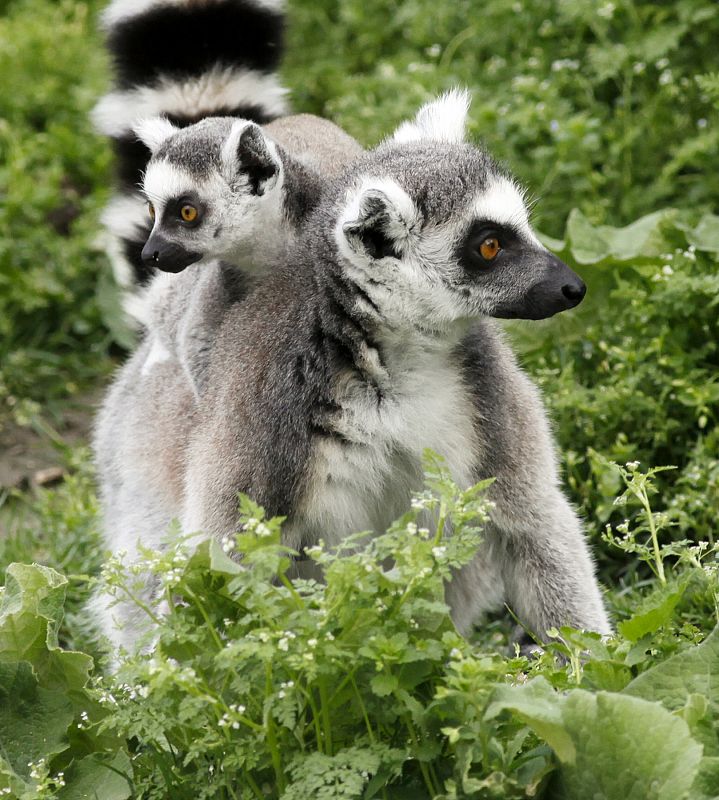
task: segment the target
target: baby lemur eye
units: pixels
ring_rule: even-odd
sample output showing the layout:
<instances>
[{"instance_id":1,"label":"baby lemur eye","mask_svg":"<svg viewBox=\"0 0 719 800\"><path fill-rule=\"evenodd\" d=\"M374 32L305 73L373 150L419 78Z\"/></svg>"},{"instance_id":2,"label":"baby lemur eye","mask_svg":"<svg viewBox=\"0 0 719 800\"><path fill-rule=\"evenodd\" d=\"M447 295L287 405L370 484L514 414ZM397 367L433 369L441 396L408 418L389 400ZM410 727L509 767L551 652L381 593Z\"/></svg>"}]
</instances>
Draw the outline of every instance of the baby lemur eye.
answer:
<instances>
[{"instance_id":1,"label":"baby lemur eye","mask_svg":"<svg viewBox=\"0 0 719 800\"><path fill-rule=\"evenodd\" d=\"M498 239L494 236L485 238L480 244L479 249L480 254L486 261L491 261L497 256L501 249L501 245Z\"/></svg>"},{"instance_id":2,"label":"baby lemur eye","mask_svg":"<svg viewBox=\"0 0 719 800\"><path fill-rule=\"evenodd\" d=\"M180 214L181 218L184 222L190 223L196 221L198 216L198 212L197 208L193 205L189 204L183 204L180 210Z\"/></svg>"},{"instance_id":3,"label":"baby lemur eye","mask_svg":"<svg viewBox=\"0 0 719 800\"><path fill-rule=\"evenodd\" d=\"M151 220L154 222L156 214L155 213L155 209L152 203L148 201L148 212Z\"/></svg>"}]
</instances>

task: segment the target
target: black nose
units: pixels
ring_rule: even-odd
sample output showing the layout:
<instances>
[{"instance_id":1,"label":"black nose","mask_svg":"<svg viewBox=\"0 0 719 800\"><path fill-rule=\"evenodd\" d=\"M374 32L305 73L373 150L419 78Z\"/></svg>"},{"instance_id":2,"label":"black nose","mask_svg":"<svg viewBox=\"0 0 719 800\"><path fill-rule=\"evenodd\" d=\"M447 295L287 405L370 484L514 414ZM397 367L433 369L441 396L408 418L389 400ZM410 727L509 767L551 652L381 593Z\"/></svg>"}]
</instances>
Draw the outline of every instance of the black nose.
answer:
<instances>
[{"instance_id":1,"label":"black nose","mask_svg":"<svg viewBox=\"0 0 719 800\"><path fill-rule=\"evenodd\" d=\"M582 300L586 294L586 286L583 282L579 281L577 282L564 284L561 288L562 293L566 299L572 303L572 307L578 305Z\"/></svg>"},{"instance_id":2,"label":"black nose","mask_svg":"<svg viewBox=\"0 0 719 800\"><path fill-rule=\"evenodd\" d=\"M144 263L151 267L155 267L163 271L176 273L181 271L191 264L199 260L202 256L201 252L189 251L180 245L157 234L153 234L149 239L142 250L141 257Z\"/></svg>"},{"instance_id":3,"label":"black nose","mask_svg":"<svg viewBox=\"0 0 719 800\"><path fill-rule=\"evenodd\" d=\"M160 254L159 250L148 250L144 248L141 255L143 262L149 265L155 265L160 259Z\"/></svg>"}]
</instances>

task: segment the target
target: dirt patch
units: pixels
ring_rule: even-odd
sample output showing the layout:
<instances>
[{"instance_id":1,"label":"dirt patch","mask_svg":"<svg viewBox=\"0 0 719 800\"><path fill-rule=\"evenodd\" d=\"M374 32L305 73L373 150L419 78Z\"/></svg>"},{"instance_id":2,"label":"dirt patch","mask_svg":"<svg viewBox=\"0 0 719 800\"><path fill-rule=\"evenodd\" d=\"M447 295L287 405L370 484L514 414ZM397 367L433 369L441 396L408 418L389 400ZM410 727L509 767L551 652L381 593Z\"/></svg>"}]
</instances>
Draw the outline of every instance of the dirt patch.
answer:
<instances>
[{"instance_id":1,"label":"dirt patch","mask_svg":"<svg viewBox=\"0 0 719 800\"><path fill-rule=\"evenodd\" d=\"M62 479L64 472L63 448L89 441L93 419L102 394L99 390L93 393L73 398L59 418L42 430L42 423L37 429L10 425L0 431L0 488L26 488L30 486L49 485Z\"/></svg>"}]
</instances>

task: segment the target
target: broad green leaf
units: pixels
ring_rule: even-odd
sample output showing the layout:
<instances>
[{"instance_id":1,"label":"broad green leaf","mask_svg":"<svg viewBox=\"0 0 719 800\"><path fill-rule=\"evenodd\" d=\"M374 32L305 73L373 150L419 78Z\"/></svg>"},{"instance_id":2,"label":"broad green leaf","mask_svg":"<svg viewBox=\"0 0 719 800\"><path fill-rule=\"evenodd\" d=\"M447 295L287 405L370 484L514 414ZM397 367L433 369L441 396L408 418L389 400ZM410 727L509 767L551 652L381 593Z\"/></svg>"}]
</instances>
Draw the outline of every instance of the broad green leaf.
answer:
<instances>
[{"instance_id":1,"label":"broad green leaf","mask_svg":"<svg viewBox=\"0 0 719 800\"><path fill-rule=\"evenodd\" d=\"M702 759L698 773L689 796L689 800L719 800L719 757L716 756L712 757L706 757Z\"/></svg>"},{"instance_id":2,"label":"broad green leaf","mask_svg":"<svg viewBox=\"0 0 719 800\"><path fill-rule=\"evenodd\" d=\"M497 689L485 713L486 719L492 719L503 711L508 710L525 722L554 749L560 760L565 763L573 763L576 757L575 744L567 731L562 718L562 711L558 696L545 678L539 677L520 687L501 687Z\"/></svg>"},{"instance_id":3,"label":"broad green leaf","mask_svg":"<svg viewBox=\"0 0 719 800\"><path fill-rule=\"evenodd\" d=\"M632 642L636 642L644 636L657 631L671 620L675 608L683 596L688 584L688 579L670 591L649 598L649 603L641 603L640 610L627 620L619 623L618 628L620 634Z\"/></svg>"},{"instance_id":4,"label":"broad green leaf","mask_svg":"<svg viewBox=\"0 0 719 800\"><path fill-rule=\"evenodd\" d=\"M701 219L695 228L687 232L687 238L689 242L700 250L719 253L719 216L707 212Z\"/></svg>"},{"instance_id":5,"label":"broad green leaf","mask_svg":"<svg viewBox=\"0 0 719 800\"><path fill-rule=\"evenodd\" d=\"M124 752L119 752L113 757L108 755L92 754L73 764L66 774L66 784L56 796L61 800L125 800L131 796L131 787L125 775L131 775L132 770L130 760Z\"/></svg>"},{"instance_id":6,"label":"broad green leaf","mask_svg":"<svg viewBox=\"0 0 719 800\"><path fill-rule=\"evenodd\" d=\"M66 734L74 715L72 704L65 694L40 687L28 662L14 663L0 663L0 755L22 778L29 775L29 763L63 752L68 746Z\"/></svg>"},{"instance_id":7,"label":"broad green leaf","mask_svg":"<svg viewBox=\"0 0 719 800\"><path fill-rule=\"evenodd\" d=\"M673 715L659 704L621 694L602 692L595 694L577 689L564 696L555 693L545 679L538 678L523 686L498 688L485 714L489 719L504 711L510 711L529 726L554 749L562 765L559 775L563 798L577 800L590 797L594 800L612 800L632 797L659 800L678 800L686 796L697 774L702 753L702 746L693 739L685 720Z\"/></svg>"},{"instance_id":8,"label":"broad green leaf","mask_svg":"<svg viewBox=\"0 0 719 800\"><path fill-rule=\"evenodd\" d=\"M680 800L687 795L696 777L703 749L692 737L684 720L671 714L659 704L619 694L601 692L595 695L582 691L573 691L563 701L563 716L567 730L576 744L577 757L575 763L562 768L560 772L563 795L566 800L616 800L620 798L640 798L648 800Z\"/></svg>"},{"instance_id":9,"label":"broad green leaf","mask_svg":"<svg viewBox=\"0 0 719 800\"><path fill-rule=\"evenodd\" d=\"M580 264L591 264L599 262L608 256L610 252L609 246L599 229L593 226L580 210L575 208L569 214L566 227L566 237L571 252L575 260Z\"/></svg>"},{"instance_id":10,"label":"broad green leaf","mask_svg":"<svg viewBox=\"0 0 719 800\"><path fill-rule=\"evenodd\" d=\"M35 564L31 565L14 563L7 567L5 591L0 602L0 651L7 660L32 660L33 655L44 648L57 646L57 630L62 619L67 579L52 569Z\"/></svg>"},{"instance_id":11,"label":"broad green leaf","mask_svg":"<svg viewBox=\"0 0 719 800\"><path fill-rule=\"evenodd\" d=\"M712 720L714 728L719 728L719 626L717 626L706 640L700 644L674 656L637 677L624 689L624 693L661 702L668 710L675 711L684 708L691 695L700 695L707 699L708 706L707 717ZM701 736L707 754L719 756L719 745L715 734L711 737Z\"/></svg>"},{"instance_id":12,"label":"broad green leaf","mask_svg":"<svg viewBox=\"0 0 719 800\"><path fill-rule=\"evenodd\" d=\"M649 258L658 256L666 250L667 246L662 230L662 224L677 215L673 209L665 209L649 214L622 228L617 228L605 225L595 226L577 209L573 209L567 221L566 236L570 245L570 250L575 260L581 264L595 264L609 257L619 261L630 261L640 257Z\"/></svg>"},{"instance_id":13,"label":"broad green leaf","mask_svg":"<svg viewBox=\"0 0 719 800\"><path fill-rule=\"evenodd\" d=\"M12 564L7 568L6 585L0 604L0 662L12 662L27 661L31 663L41 685L59 690L81 689L86 683L93 662L91 657L82 653L62 650L58 646L57 631L62 619L67 579L52 569L38 565Z\"/></svg>"}]
</instances>

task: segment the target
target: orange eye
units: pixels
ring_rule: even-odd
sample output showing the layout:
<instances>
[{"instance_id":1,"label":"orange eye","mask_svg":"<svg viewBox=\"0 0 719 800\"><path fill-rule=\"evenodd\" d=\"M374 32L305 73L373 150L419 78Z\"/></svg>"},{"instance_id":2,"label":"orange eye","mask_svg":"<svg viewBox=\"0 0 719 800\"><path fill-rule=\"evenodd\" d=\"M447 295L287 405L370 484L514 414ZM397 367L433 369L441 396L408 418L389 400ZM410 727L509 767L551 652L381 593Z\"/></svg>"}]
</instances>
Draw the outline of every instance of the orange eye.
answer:
<instances>
[{"instance_id":1,"label":"orange eye","mask_svg":"<svg viewBox=\"0 0 719 800\"><path fill-rule=\"evenodd\" d=\"M183 221L189 223L193 222L197 219L198 213L197 209L194 205L186 204L181 207L180 214Z\"/></svg>"},{"instance_id":2,"label":"orange eye","mask_svg":"<svg viewBox=\"0 0 719 800\"><path fill-rule=\"evenodd\" d=\"M479 251L481 255L485 260L490 261L494 259L501 249L500 241L495 237L488 237L479 245Z\"/></svg>"},{"instance_id":3,"label":"orange eye","mask_svg":"<svg viewBox=\"0 0 719 800\"><path fill-rule=\"evenodd\" d=\"M151 220L154 221L156 216L155 211L153 204L148 202L148 212Z\"/></svg>"}]
</instances>

